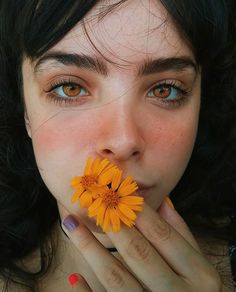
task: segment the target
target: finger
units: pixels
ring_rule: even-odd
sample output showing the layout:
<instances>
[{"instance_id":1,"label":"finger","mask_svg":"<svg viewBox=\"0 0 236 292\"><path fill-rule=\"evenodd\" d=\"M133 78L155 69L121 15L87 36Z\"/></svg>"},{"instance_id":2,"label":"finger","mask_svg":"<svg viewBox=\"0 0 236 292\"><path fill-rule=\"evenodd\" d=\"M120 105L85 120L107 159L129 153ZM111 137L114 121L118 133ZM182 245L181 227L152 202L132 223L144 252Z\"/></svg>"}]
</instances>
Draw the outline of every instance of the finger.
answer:
<instances>
[{"instance_id":1,"label":"finger","mask_svg":"<svg viewBox=\"0 0 236 292\"><path fill-rule=\"evenodd\" d=\"M200 253L199 250L195 249L186 239L169 224L155 211L149 206L145 203L143 212L140 213L136 221L136 227L151 243L157 250L158 252L174 271L178 274L184 277L191 278L195 277L197 273L208 270L208 271L212 269L212 267ZM173 214L177 218L174 220L179 220L181 218L175 210L172 210Z\"/></svg>"},{"instance_id":2,"label":"finger","mask_svg":"<svg viewBox=\"0 0 236 292\"><path fill-rule=\"evenodd\" d=\"M139 283L129 271L122 265L120 261L110 254L94 236L83 224L79 224L75 217L76 216L68 215L63 221L63 228L68 236L72 241L88 263L104 287L109 291L142 291L141 285Z\"/></svg>"},{"instance_id":3,"label":"finger","mask_svg":"<svg viewBox=\"0 0 236 292\"><path fill-rule=\"evenodd\" d=\"M72 288L73 288L72 291L77 292L77 291L82 292L88 292L92 291L85 279L79 274L77 273L73 273L75 274L71 274L68 278L69 283Z\"/></svg>"},{"instance_id":4,"label":"finger","mask_svg":"<svg viewBox=\"0 0 236 292\"><path fill-rule=\"evenodd\" d=\"M155 290L157 286L164 289L165 286L172 287L171 291L189 291L189 283L196 285L206 278L210 274L212 279L216 276L215 271L210 263L180 234L155 211L144 203L144 210L139 215L136 221L136 228L130 228L123 226L119 234L109 232L108 235L130 268L139 279L151 290ZM174 216L179 216L176 211L172 210L177 214Z\"/></svg>"},{"instance_id":5,"label":"finger","mask_svg":"<svg viewBox=\"0 0 236 292\"><path fill-rule=\"evenodd\" d=\"M173 270L166 262L165 260L157 251L152 245L147 238L144 237L135 227L131 228L126 226L122 226L121 230L117 233L108 232L107 234L116 247L121 256L135 276L151 291L157 291L157 286L160 291L166 291L166 287L170 287L168 291L187 291L185 286L182 280Z\"/></svg>"},{"instance_id":6,"label":"finger","mask_svg":"<svg viewBox=\"0 0 236 292\"><path fill-rule=\"evenodd\" d=\"M189 228L183 219L174 208L172 202L167 199L163 200L162 204L158 211L159 215L167 222L193 246L197 251L201 252L198 244L191 232Z\"/></svg>"}]
</instances>

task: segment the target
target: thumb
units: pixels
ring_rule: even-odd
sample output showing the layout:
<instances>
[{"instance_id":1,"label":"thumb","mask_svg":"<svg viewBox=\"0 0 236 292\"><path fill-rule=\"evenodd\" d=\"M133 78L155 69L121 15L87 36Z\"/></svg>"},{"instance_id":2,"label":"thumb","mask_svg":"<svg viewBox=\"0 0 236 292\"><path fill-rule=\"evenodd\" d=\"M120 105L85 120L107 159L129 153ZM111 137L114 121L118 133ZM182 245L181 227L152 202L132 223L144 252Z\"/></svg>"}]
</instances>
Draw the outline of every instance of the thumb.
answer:
<instances>
[{"instance_id":1,"label":"thumb","mask_svg":"<svg viewBox=\"0 0 236 292\"><path fill-rule=\"evenodd\" d=\"M88 292L92 291L85 279L79 274L77 273L72 273L68 278L69 283L72 288L72 291L87 292Z\"/></svg>"}]
</instances>

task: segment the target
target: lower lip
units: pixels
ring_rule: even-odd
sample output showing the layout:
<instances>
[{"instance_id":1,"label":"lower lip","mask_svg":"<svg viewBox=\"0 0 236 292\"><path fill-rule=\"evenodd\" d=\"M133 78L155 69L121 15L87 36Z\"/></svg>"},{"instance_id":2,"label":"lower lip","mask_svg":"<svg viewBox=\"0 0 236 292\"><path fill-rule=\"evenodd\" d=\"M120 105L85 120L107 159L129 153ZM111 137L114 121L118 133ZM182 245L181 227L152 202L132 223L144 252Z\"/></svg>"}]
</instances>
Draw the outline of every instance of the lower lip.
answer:
<instances>
[{"instance_id":1,"label":"lower lip","mask_svg":"<svg viewBox=\"0 0 236 292\"><path fill-rule=\"evenodd\" d=\"M136 195L142 197L147 198L150 194L150 192L152 188L144 188L142 189L138 189L135 193Z\"/></svg>"}]
</instances>

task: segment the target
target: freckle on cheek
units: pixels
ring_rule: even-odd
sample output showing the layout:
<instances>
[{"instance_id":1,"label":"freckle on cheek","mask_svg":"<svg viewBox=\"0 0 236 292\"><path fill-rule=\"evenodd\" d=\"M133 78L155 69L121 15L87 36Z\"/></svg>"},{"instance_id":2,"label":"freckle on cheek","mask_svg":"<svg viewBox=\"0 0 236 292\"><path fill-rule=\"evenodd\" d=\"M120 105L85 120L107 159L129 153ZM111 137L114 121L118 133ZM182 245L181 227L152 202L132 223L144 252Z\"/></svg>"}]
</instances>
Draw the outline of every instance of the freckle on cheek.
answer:
<instances>
[{"instance_id":1,"label":"freckle on cheek","mask_svg":"<svg viewBox=\"0 0 236 292\"><path fill-rule=\"evenodd\" d=\"M171 127L167 127L161 131L156 136L152 137L152 141L150 141L150 144L154 145L158 148L163 159L165 158L163 157L186 161L186 159L188 159L190 154L191 154L194 143L196 133L190 128L183 127L179 127L175 126L175 128Z\"/></svg>"},{"instance_id":2,"label":"freckle on cheek","mask_svg":"<svg viewBox=\"0 0 236 292\"><path fill-rule=\"evenodd\" d=\"M59 154L67 156L72 156L77 155L78 157L80 151L86 151L91 144L94 139L93 135L90 135L91 130L87 126L86 128L82 127L68 127L68 125L64 127L60 124L60 128L56 127L45 127L38 132L33 139L34 148L37 156L45 160L46 157L50 158L55 157L56 153L58 156Z\"/></svg>"},{"instance_id":3,"label":"freckle on cheek","mask_svg":"<svg viewBox=\"0 0 236 292\"><path fill-rule=\"evenodd\" d=\"M178 135L174 134L176 133L171 133L173 134L169 136L169 142L171 145L172 151L174 156L174 153L178 153L178 155L180 159L183 159L183 162L189 159L194 145L195 138L195 134L194 132L186 131L187 132L179 130Z\"/></svg>"}]
</instances>

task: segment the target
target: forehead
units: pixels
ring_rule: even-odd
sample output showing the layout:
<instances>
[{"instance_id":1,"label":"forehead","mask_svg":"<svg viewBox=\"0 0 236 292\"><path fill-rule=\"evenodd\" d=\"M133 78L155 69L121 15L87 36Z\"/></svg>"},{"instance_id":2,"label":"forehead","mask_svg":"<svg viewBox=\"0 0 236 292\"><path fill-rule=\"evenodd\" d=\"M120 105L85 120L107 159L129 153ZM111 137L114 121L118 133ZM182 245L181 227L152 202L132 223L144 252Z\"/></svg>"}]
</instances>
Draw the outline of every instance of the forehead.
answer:
<instances>
[{"instance_id":1,"label":"forehead","mask_svg":"<svg viewBox=\"0 0 236 292\"><path fill-rule=\"evenodd\" d=\"M83 21L79 23L58 43L50 50L80 53L80 54L101 56L110 61L121 65L134 64L140 59L149 59L161 57L175 57L184 55L193 57L193 53L176 28L167 12L160 2L156 0L127 0L118 5L115 5L117 1L100 1L88 14Z\"/></svg>"}]
</instances>

